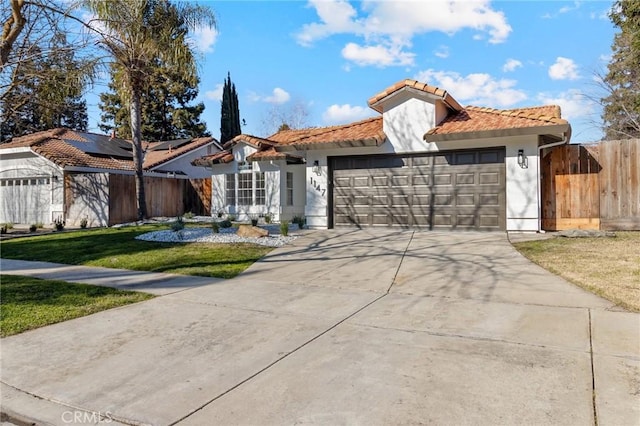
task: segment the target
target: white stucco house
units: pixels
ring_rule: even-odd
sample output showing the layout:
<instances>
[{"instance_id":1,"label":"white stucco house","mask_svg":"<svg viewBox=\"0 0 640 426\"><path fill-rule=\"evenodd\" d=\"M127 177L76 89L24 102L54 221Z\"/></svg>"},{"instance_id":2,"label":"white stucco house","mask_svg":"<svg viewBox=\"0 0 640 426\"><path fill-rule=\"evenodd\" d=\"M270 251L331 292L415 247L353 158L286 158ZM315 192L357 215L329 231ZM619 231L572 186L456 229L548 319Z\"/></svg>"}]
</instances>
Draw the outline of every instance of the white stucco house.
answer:
<instances>
[{"instance_id":1,"label":"white stucco house","mask_svg":"<svg viewBox=\"0 0 640 426\"><path fill-rule=\"evenodd\" d=\"M367 104L380 115L373 118L338 126L281 131L267 138L240 135L223 146L223 151L194 160L194 164L210 169L212 174L212 211L236 215L240 218L270 214L276 220L286 220L295 215L305 216L309 227L330 228L341 226L395 226L434 229L504 230L537 231L541 229L541 193L539 160L546 149L570 142L571 125L562 118L558 105L502 110L469 106L463 107L445 90L412 80L402 80L370 98Z\"/></svg>"},{"instance_id":2,"label":"white stucco house","mask_svg":"<svg viewBox=\"0 0 640 426\"><path fill-rule=\"evenodd\" d=\"M73 131L61 128L14 138L10 142L0 145L0 222L27 224L41 223L47 225L58 219L63 220L69 225L77 225L85 218L90 226L106 226L136 217L134 171L131 142L103 135ZM210 174L204 169L190 164L194 159L220 151L221 147L213 137L144 143L144 175L149 183L147 205L151 215L165 215L183 212L183 193L191 181L200 179L209 182Z\"/></svg>"}]
</instances>

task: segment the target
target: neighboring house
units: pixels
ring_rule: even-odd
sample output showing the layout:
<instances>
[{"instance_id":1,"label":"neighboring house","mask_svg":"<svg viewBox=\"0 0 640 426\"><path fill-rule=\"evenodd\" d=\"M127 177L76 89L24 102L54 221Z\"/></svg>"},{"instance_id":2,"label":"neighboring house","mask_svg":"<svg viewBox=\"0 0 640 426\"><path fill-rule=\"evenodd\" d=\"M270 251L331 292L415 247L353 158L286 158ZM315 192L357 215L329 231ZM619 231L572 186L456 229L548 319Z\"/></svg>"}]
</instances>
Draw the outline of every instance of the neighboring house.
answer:
<instances>
[{"instance_id":1,"label":"neighboring house","mask_svg":"<svg viewBox=\"0 0 640 426\"><path fill-rule=\"evenodd\" d=\"M135 220L136 214L134 172L131 142L103 135L73 131L66 129L54 129L16 138L0 146L0 222L6 222L30 224L37 223L49 224L56 219L66 220L67 225L78 225L82 219L86 219L89 226L105 226L127 220ZM170 215L184 213L184 191L197 180L209 181L211 174L204 169L190 164L195 159L221 150L216 140L210 137L162 142L144 143L144 174L147 184L147 202L150 215Z\"/></svg>"},{"instance_id":2,"label":"neighboring house","mask_svg":"<svg viewBox=\"0 0 640 426\"><path fill-rule=\"evenodd\" d=\"M504 110L475 107L462 107L447 91L412 80L403 80L369 99L368 105L382 116L340 126L281 131L265 139L242 134L225 144L221 152L194 160L194 165L210 167L213 175L212 192L212 213L218 211L243 217L270 214L276 219L289 219L294 215L305 215L310 228L329 228L340 226L385 226L424 227L429 229L513 230L540 231L540 152L548 148L569 142L572 127L561 117L558 105Z\"/></svg>"}]
</instances>

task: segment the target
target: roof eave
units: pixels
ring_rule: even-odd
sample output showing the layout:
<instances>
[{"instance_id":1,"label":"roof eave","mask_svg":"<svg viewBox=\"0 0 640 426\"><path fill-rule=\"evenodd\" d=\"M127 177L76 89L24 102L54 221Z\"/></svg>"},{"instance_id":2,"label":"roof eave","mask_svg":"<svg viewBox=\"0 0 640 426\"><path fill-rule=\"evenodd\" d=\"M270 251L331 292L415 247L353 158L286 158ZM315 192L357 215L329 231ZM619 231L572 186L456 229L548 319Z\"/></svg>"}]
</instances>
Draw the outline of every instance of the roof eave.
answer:
<instances>
[{"instance_id":1,"label":"roof eave","mask_svg":"<svg viewBox=\"0 0 640 426\"><path fill-rule=\"evenodd\" d=\"M548 134L552 135L569 134L570 136L571 128L568 123L566 124L560 124L519 128L501 129L483 130L467 132L463 132L439 134L434 134L426 133L422 138L428 142L440 142L466 140L473 139L517 136L532 135L543 135Z\"/></svg>"},{"instance_id":2,"label":"roof eave","mask_svg":"<svg viewBox=\"0 0 640 426\"><path fill-rule=\"evenodd\" d=\"M1 148L0 146L0 155L5 154L23 153L28 152L33 152L30 146L28 147L23 147L5 148Z\"/></svg>"},{"instance_id":3,"label":"roof eave","mask_svg":"<svg viewBox=\"0 0 640 426\"><path fill-rule=\"evenodd\" d=\"M389 94L373 103L369 103L369 107L380 113L384 112L383 106L388 100L404 91L408 91L415 94L419 97L435 100L442 100L451 110L459 112L463 110L463 107L445 90L443 95L439 95L422 91L412 87L405 86Z\"/></svg>"},{"instance_id":4,"label":"roof eave","mask_svg":"<svg viewBox=\"0 0 640 426\"><path fill-rule=\"evenodd\" d=\"M345 140L326 142L295 143L277 146L275 147L278 152L305 151L312 150L317 150L343 148L377 146L381 145L385 142L386 138L374 137L376 138L372 138L349 140Z\"/></svg>"},{"instance_id":5,"label":"roof eave","mask_svg":"<svg viewBox=\"0 0 640 426\"><path fill-rule=\"evenodd\" d=\"M147 169L152 171L158 167L165 166L171 162L176 161L180 159L186 155L192 153L198 149L205 148L211 145L216 145L218 148L218 144L215 143L215 139L211 138L213 139L207 143L185 151L175 156L169 157L156 162L151 164L146 167Z\"/></svg>"}]
</instances>

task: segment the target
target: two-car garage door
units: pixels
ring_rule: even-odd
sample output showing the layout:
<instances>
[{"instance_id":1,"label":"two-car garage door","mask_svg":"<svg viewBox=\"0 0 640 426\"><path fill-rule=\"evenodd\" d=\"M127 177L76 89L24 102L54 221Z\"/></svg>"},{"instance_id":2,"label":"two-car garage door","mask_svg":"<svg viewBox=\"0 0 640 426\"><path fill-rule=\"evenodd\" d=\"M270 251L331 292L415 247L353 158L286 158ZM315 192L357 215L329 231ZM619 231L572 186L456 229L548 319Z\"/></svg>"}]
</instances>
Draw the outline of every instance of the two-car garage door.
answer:
<instances>
[{"instance_id":1,"label":"two-car garage door","mask_svg":"<svg viewBox=\"0 0 640 426\"><path fill-rule=\"evenodd\" d=\"M442 152L430 154L396 155L378 155L328 158L332 178L331 214L332 226L387 226L420 227L436 229L504 230L506 221L504 148Z\"/></svg>"}]
</instances>

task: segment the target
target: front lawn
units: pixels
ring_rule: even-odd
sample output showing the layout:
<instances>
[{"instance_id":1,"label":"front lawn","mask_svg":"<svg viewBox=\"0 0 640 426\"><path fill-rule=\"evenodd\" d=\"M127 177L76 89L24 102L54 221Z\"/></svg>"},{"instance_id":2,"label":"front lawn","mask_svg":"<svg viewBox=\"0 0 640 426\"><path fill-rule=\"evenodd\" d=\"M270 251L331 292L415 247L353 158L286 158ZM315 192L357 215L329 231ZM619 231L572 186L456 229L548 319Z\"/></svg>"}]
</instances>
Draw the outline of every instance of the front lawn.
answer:
<instances>
[{"instance_id":1,"label":"front lawn","mask_svg":"<svg viewBox=\"0 0 640 426\"><path fill-rule=\"evenodd\" d=\"M616 238L564 238L560 237L544 240L514 243L515 247L526 257L548 270L584 288L625 308L640 313L640 232L616 232Z\"/></svg>"},{"instance_id":2,"label":"front lawn","mask_svg":"<svg viewBox=\"0 0 640 426\"><path fill-rule=\"evenodd\" d=\"M108 309L150 299L153 295L138 292L117 290L112 288L50 280L44 280L30 277L7 275L0 275L0 336L4 337L47 325L56 323L87 315Z\"/></svg>"},{"instance_id":3,"label":"front lawn","mask_svg":"<svg viewBox=\"0 0 640 426\"><path fill-rule=\"evenodd\" d=\"M9 259L34 260L79 265L118 268L142 271L149 271L224 278L234 277L269 252L271 248L250 244L165 243L141 241L134 239L137 235L156 230L168 229L168 225L144 225L134 227L106 228L49 234L45 235L7 240L1 243L1 257Z\"/></svg>"}]
</instances>

